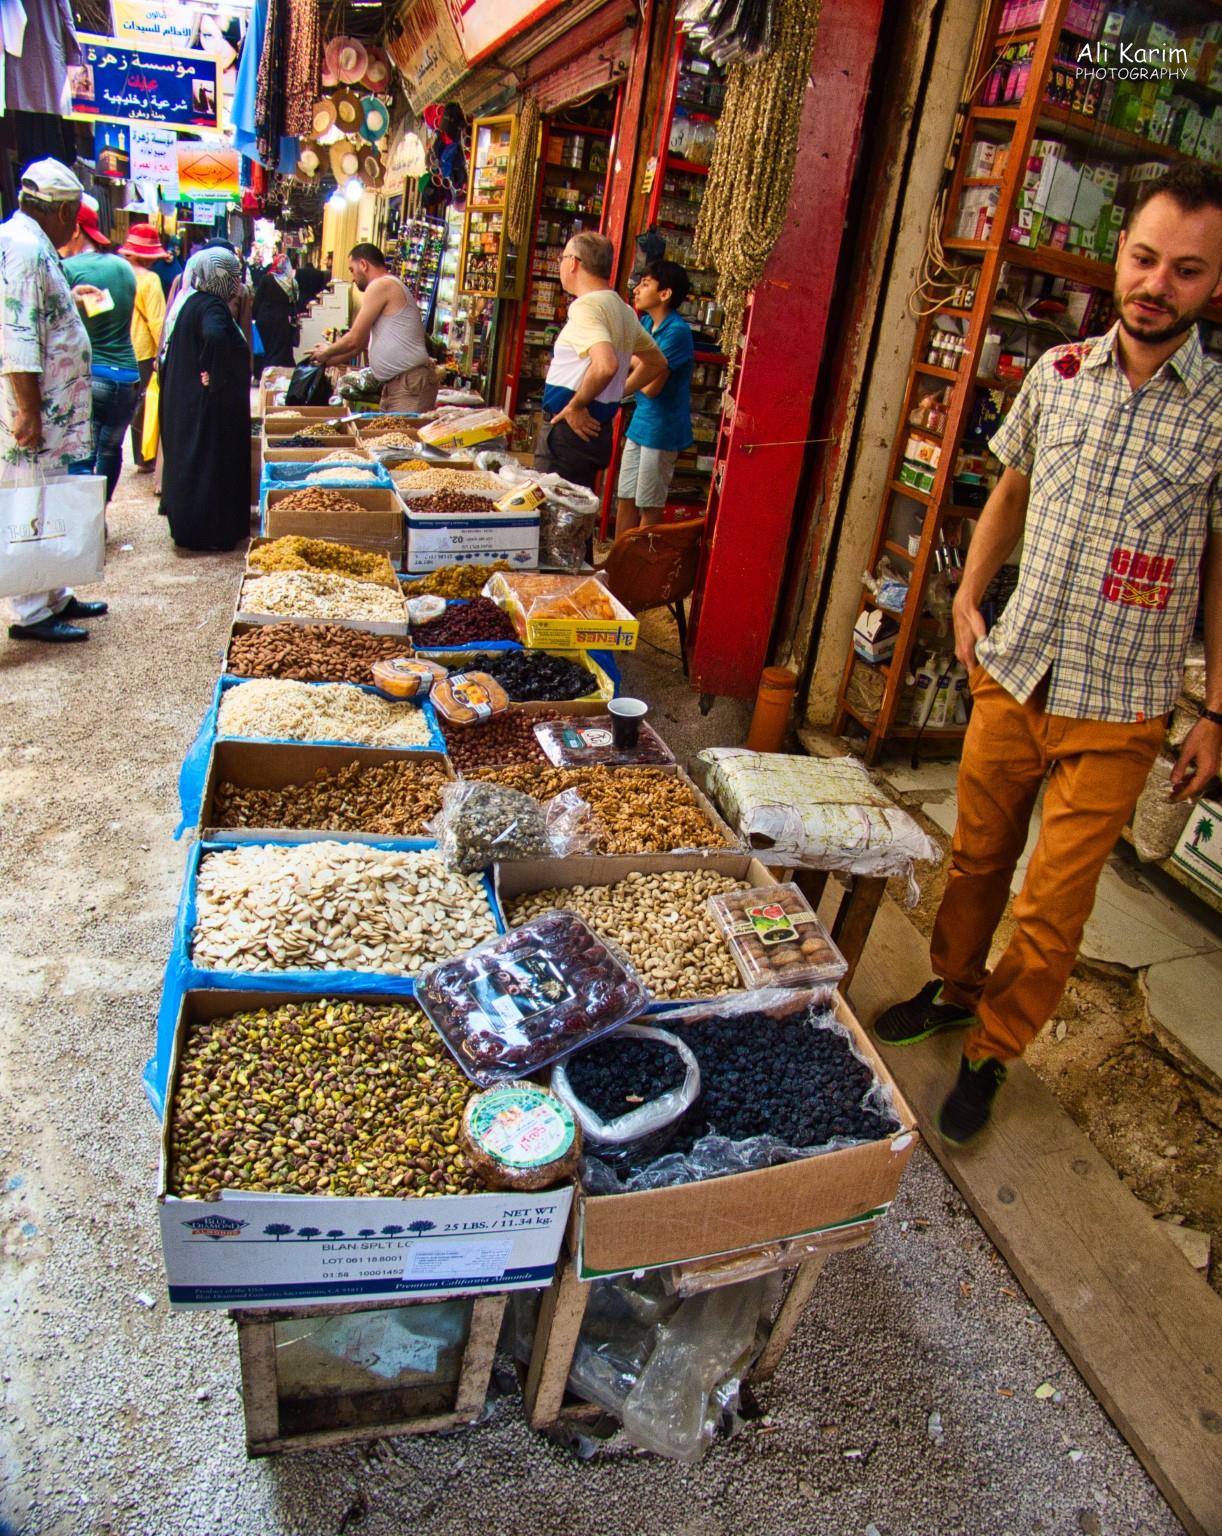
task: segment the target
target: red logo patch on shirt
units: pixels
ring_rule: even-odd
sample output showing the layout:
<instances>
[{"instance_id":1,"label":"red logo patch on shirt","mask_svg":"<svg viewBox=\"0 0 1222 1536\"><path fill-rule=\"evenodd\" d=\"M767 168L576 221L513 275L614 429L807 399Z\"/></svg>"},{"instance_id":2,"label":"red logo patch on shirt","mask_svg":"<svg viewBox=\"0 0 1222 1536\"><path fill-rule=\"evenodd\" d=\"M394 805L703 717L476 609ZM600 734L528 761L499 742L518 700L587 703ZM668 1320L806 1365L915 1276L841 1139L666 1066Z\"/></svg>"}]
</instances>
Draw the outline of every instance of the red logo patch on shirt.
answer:
<instances>
[{"instance_id":1,"label":"red logo patch on shirt","mask_svg":"<svg viewBox=\"0 0 1222 1536\"><path fill-rule=\"evenodd\" d=\"M1073 343L1057 349L1053 362L1053 368L1060 377L1068 380L1074 378L1080 370L1084 357L1089 353L1089 346L1077 343Z\"/></svg>"},{"instance_id":2,"label":"red logo patch on shirt","mask_svg":"<svg viewBox=\"0 0 1222 1536\"><path fill-rule=\"evenodd\" d=\"M1107 602L1159 611L1166 610L1173 588L1174 558L1120 547L1113 550L1102 586L1102 595Z\"/></svg>"}]
</instances>

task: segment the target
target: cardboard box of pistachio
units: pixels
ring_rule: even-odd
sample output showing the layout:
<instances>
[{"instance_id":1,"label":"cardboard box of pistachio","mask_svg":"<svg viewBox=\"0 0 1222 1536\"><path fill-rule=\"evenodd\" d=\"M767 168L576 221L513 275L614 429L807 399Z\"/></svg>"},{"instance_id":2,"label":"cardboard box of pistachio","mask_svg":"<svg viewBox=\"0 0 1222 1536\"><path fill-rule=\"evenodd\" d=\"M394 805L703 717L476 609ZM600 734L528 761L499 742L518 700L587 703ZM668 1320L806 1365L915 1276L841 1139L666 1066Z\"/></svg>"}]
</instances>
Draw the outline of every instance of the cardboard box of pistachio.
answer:
<instances>
[{"instance_id":1,"label":"cardboard box of pistachio","mask_svg":"<svg viewBox=\"0 0 1222 1536\"><path fill-rule=\"evenodd\" d=\"M157 1195L170 1305L177 1309L320 1305L543 1287L551 1281L574 1192L569 1184L543 1193L464 1192L402 1197L394 1189L412 1186L421 1160L442 1172L441 1188L471 1179L450 1175L453 1141L425 1151L393 1148L395 1133L413 1130L420 1093L441 1083L447 1127L474 1088L459 1072L414 1001L400 996L324 1001L285 991L199 990L183 995L173 1043ZM410 1063L392 1071L334 1076L277 1104L278 1077L315 1044L333 1061L363 1067L420 1052L436 1076L418 1080ZM363 1140L361 1155L338 1170L336 1156L371 1108L388 1135ZM307 1193L300 1186L333 1180L359 1193ZM275 1163L298 1192L277 1193ZM398 1010L370 1026L369 1008ZM260 1073L275 1052L281 1071Z\"/></svg>"}]
</instances>

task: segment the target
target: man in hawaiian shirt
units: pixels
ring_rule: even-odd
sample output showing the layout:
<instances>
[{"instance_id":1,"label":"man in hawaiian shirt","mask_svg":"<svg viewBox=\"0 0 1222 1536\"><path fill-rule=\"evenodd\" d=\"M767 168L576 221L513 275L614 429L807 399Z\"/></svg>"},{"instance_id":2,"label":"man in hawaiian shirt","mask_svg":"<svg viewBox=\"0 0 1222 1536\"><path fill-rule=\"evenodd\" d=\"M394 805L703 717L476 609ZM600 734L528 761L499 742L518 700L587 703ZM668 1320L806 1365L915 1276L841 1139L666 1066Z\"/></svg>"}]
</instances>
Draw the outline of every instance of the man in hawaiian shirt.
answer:
<instances>
[{"instance_id":1,"label":"man in hawaiian shirt","mask_svg":"<svg viewBox=\"0 0 1222 1536\"><path fill-rule=\"evenodd\" d=\"M0 479L10 483L36 469L47 480L68 474L70 465L92 457L91 347L76 305L103 297L99 290L83 285L71 290L57 255L57 246L66 242L75 230L83 188L74 174L57 160L47 159L31 164L22 176L18 211L0 226ZM105 602L82 602L67 587L11 599L16 623L9 627L9 638L61 643L87 640L89 632L68 620L98 616L108 611Z\"/></svg>"},{"instance_id":2,"label":"man in hawaiian shirt","mask_svg":"<svg viewBox=\"0 0 1222 1536\"><path fill-rule=\"evenodd\" d=\"M1008 1061L1018 1058L1055 1011L1076 958L1102 866L1126 823L1164 739L1166 716L1181 690L1185 652L1202 602L1206 657L1206 707L1181 749L1171 777L1175 799L1201 793L1218 772L1222 745L1222 368L1203 354L1195 321L1222 293L1222 174L1189 162L1148 187L1132 212L1118 251L1114 298L1119 321L1105 336L1053 348L1035 364L991 445L1004 470L975 528L953 611L957 656L968 669L974 705L958 775L958 814L948 881L931 940L932 981L914 997L883 1012L874 1030L889 1045L908 1045L946 1029L968 1027L959 1076L938 1117L939 1132L957 1144L983 1130ZM1041 785L1045 790L1039 837L1013 911L1016 931L990 973L986 964ZM990 632L979 609L985 587L1023 537L1017 589Z\"/></svg>"}]
</instances>

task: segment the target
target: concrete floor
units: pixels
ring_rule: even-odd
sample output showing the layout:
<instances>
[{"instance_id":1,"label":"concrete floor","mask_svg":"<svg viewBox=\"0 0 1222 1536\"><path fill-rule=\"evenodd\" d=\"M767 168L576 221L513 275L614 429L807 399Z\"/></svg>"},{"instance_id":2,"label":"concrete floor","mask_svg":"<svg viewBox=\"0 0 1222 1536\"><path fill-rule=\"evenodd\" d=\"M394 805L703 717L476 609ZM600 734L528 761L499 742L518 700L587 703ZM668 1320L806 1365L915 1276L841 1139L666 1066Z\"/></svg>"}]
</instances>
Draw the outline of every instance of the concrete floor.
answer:
<instances>
[{"instance_id":1,"label":"concrete floor","mask_svg":"<svg viewBox=\"0 0 1222 1536\"><path fill-rule=\"evenodd\" d=\"M357 1530L363 1535L636 1532L689 1536L1021 1536L1105 1531L1110 1536L1174 1536L1179 1526L931 1157L919 1150L893 1211L872 1247L831 1261L782 1369L763 1395L767 1419L688 1469L614 1446L589 1463L528 1432L515 1394L497 1400L484 1424L465 1432L256 1463L245 1460L234 1331L223 1315L171 1315L165 1303L153 1196L159 1131L140 1089L184 855L170 837L177 819L176 772L214 686L242 559L175 555L144 480L126 475L111 511L106 618L93 622L91 643L68 651L0 642L0 975L0 1210L3 1214L0 1312L0 1517L18 1532L160 1536L299 1536ZM625 666L625 682L655 702L654 718L678 748L741 739L744 710L720 701L706 721L662 655L644 649ZM893 977L896 996L925 978Z\"/></svg>"}]
</instances>

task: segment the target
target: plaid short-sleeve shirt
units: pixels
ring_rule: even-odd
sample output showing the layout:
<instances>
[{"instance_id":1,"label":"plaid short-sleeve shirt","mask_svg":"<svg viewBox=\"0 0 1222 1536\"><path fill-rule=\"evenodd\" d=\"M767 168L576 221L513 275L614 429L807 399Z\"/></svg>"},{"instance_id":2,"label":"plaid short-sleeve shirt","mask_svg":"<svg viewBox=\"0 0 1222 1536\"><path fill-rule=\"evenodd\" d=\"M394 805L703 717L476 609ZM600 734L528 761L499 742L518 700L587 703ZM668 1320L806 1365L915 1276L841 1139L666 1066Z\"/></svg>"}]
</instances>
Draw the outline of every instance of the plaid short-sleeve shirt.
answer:
<instances>
[{"instance_id":1,"label":"plaid short-sleeve shirt","mask_svg":"<svg viewBox=\"0 0 1222 1536\"><path fill-rule=\"evenodd\" d=\"M1153 377L1134 392L1119 363L1116 326L1104 336L1052 349L1034 366L990 446L1001 462L1031 479L1018 586L995 628L977 646L977 657L1014 697L1024 703L1044 677L1049 676L1048 712L1084 719L1139 722L1168 712L1181 689L1184 656L1198 607L1201 562L1209 532L1222 535L1222 370L1204 357L1195 327Z\"/></svg>"}]
</instances>

